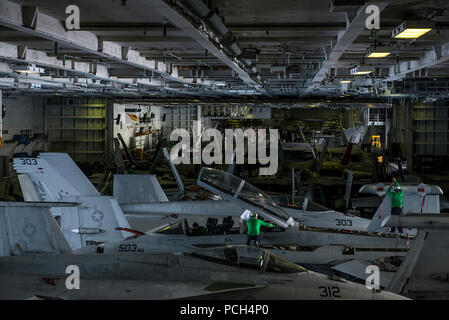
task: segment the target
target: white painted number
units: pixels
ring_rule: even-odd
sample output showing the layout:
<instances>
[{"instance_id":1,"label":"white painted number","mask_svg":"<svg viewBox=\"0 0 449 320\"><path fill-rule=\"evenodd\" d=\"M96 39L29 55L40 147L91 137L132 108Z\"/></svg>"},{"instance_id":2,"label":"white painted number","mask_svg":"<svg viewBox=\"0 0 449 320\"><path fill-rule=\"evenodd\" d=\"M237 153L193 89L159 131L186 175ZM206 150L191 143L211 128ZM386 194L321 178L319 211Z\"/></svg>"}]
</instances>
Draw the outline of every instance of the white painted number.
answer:
<instances>
[{"instance_id":1,"label":"white painted number","mask_svg":"<svg viewBox=\"0 0 449 320\"><path fill-rule=\"evenodd\" d=\"M353 224L352 225L352 220L348 219L335 219L337 227L338 226L352 226Z\"/></svg>"},{"instance_id":2,"label":"white painted number","mask_svg":"<svg viewBox=\"0 0 449 320\"><path fill-rule=\"evenodd\" d=\"M21 164L24 165L37 165L37 160L32 158L24 158L26 159L21 159Z\"/></svg>"}]
</instances>

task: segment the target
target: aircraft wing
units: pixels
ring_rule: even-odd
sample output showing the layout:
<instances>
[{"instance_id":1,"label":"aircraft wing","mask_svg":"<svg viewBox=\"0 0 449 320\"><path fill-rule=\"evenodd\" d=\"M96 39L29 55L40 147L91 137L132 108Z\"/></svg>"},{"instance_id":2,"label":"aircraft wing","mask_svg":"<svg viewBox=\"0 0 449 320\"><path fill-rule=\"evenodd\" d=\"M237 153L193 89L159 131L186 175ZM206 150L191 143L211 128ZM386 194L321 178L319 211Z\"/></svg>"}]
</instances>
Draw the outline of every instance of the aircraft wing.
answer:
<instances>
[{"instance_id":1,"label":"aircraft wing","mask_svg":"<svg viewBox=\"0 0 449 320\"><path fill-rule=\"evenodd\" d=\"M267 286L261 286L233 283L211 283L207 284L196 282L166 281L146 281L126 280L120 281L114 280L115 284L113 288L108 288L108 295L107 299L149 299L153 300L192 299L208 299L212 297L217 298L223 294L234 294L243 291L253 289L260 289ZM77 294L66 290L55 298L62 299L74 299L70 296ZM100 287L102 281L98 281ZM238 299L239 297L234 298Z\"/></svg>"},{"instance_id":2,"label":"aircraft wing","mask_svg":"<svg viewBox=\"0 0 449 320\"><path fill-rule=\"evenodd\" d=\"M448 270L449 260L448 240L449 236L449 214L428 214L422 215L411 214L407 215L390 217L385 223L386 226L405 226L414 228L418 228L419 232L413 246L402 263L391 284L387 289L392 292L401 294L411 298L430 299L445 299L449 298L449 284L448 280L449 276Z\"/></svg>"},{"instance_id":3,"label":"aircraft wing","mask_svg":"<svg viewBox=\"0 0 449 320\"><path fill-rule=\"evenodd\" d=\"M361 208L359 207L366 208L378 208L381 202L381 198L380 198L376 196L370 196L368 197L359 197L350 199L353 208Z\"/></svg>"},{"instance_id":4,"label":"aircraft wing","mask_svg":"<svg viewBox=\"0 0 449 320\"><path fill-rule=\"evenodd\" d=\"M415 184L401 183L401 189L406 193L414 193L432 195L443 195L443 191L439 186L433 185L429 185L421 183L422 184ZM380 196L384 195L389 188L390 184L386 183L373 183L364 185L360 188L359 193L376 194Z\"/></svg>"},{"instance_id":5,"label":"aircraft wing","mask_svg":"<svg viewBox=\"0 0 449 320\"><path fill-rule=\"evenodd\" d=\"M251 290L258 290L262 289L267 288L267 285L250 285L243 283L242 284L236 283L210 283L205 288L203 284L199 292L194 295L190 295L183 298L176 298L179 299L227 299L231 300L242 299L242 295L245 295L245 292Z\"/></svg>"},{"instance_id":6,"label":"aircraft wing","mask_svg":"<svg viewBox=\"0 0 449 320\"><path fill-rule=\"evenodd\" d=\"M200 283L189 284L185 291L181 291L175 292L176 296L169 299L208 299L213 297L218 298L220 294L230 293L234 293L246 290L255 289L265 288L267 285L252 285L245 283L235 283L217 282L213 282L205 285ZM177 284L176 287L179 288L180 284Z\"/></svg>"},{"instance_id":7,"label":"aircraft wing","mask_svg":"<svg viewBox=\"0 0 449 320\"><path fill-rule=\"evenodd\" d=\"M0 276L0 284L5 288L4 292L0 292L0 298L54 300L91 299L99 296L95 292L102 291L101 295L102 299L114 300L115 299L149 299L153 300L180 299L202 299L217 298L224 294L231 294L231 299L240 299L242 295L235 296L239 292L243 292L253 289L262 289L267 286L259 285L253 285L234 283L224 283L214 282L206 283L182 281L150 281L131 279L107 278L89 279L81 280L81 288L78 290L67 290L64 279L59 276L44 278L40 275L11 274L6 277ZM7 263L8 260L0 260L0 263ZM14 257L7 257L7 259L14 259ZM13 284L12 288L9 287Z\"/></svg>"},{"instance_id":8,"label":"aircraft wing","mask_svg":"<svg viewBox=\"0 0 449 320\"><path fill-rule=\"evenodd\" d=\"M350 276L355 278L359 280L366 281L367 277L370 275L366 273L366 268L373 263L367 261L359 260L350 260L332 267L332 269ZM388 286L391 282L393 278L392 272L382 272L381 270L381 274L379 278L380 286L384 288Z\"/></svg>"},{"instance_id":9,"label":"aircraft wing","mask_svg":"<svg viewBox=\"0 0 449 320\"><path fill-rule=\"evenodd\" d=\"M390 216L383 221L382 226L385 227L400 227L407 228L430 229L445 229L449 228L449 214L445 214L441 213L433 214L425 213L427 214L409 214L398 216Z\"/></svg>"},{"instance_id":10,"label":"aircraft wing","mask_svg":"<svg viewBox=\"0 0 449 320\"><path fill-rule=\"evenodd\" d=\"M140 216L163 215L168 215L172 214L181 215L192 215L215 216L225 217L226 216L240 216L244 211L246 209L238 204L231 201L221 200L199 200L197 201L177 201L163 202L141 203L129 203L121 204L122 209L126 215Z\"/></svg>"}]
</instances>

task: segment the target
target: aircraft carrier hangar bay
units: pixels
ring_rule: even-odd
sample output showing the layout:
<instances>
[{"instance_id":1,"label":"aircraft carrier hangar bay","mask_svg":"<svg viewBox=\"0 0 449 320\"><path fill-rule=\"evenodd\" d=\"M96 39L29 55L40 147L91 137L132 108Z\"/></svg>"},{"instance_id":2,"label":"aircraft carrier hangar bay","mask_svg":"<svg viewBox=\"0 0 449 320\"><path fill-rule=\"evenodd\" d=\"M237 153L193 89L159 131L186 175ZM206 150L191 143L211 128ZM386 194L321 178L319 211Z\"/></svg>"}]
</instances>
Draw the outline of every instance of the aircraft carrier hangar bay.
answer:
<instances>
[{"instance_id":1,"label":"aircraft carrier hangar bay","mask_svg":"<svg viewBox=\"0 0 449 320\"><path fill-rule=\"evenodd\" d=\"M0 0L0 210L0 299L229 299L244 300L306 299L317 300L350 299L448 299L448 288L449 168L449 2L444 0L278 0L82 0L76 1Z\"/></svg>"}]
</instances>

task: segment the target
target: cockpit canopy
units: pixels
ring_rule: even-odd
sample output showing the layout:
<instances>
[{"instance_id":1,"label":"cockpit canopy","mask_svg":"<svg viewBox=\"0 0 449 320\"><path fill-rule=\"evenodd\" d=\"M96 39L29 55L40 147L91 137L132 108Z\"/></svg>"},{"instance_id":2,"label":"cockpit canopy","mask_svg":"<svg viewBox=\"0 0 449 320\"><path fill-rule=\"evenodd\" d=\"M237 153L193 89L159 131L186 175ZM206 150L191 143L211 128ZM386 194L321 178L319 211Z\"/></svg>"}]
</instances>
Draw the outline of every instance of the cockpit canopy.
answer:
<instances>
[{"instance_id":1,"label":"cockpit canopy","mask_svg":"<svg viewBox=\"0 0 449 320\"><path fill-rule=\"evenodd\" d=\"M266 250L254 247L246 246L227 246L225 247L218 247L199 250L191 253L185 253L187 255L204 260L215 263L234 266L242 268L258 270L266 272L283 273L298 273L306 271L306 269L300 266L286 260Z\"/></svg>"},{"instance_id":2,"label":"cockpit canopy","mask_svg":"<svg viewBox=\"0 0 449 320\"><path fill-rule=\"evenodd\" d=\"M281 207L262 191L246 181L227 172L222 171L210 168L202 168L200 175L197 182L198 185L231 201L240 201L242 206L244 206L251 210L258 211L259 215L274 223L284 227L292 224L290 217Z\"/></svg>"},{"instance_id":3,"label":"cockpit canopy","mask_svg":"<svg viewBox=\"0 0 449 320\"><path fill-rule=\"evenodd\" d=\"M153 231L152 232L154 233L170 235L184 235L188 234L188 228L187 223L185 219L183 219L167 225L164 225Z\"/></svg>"}]
</instances>

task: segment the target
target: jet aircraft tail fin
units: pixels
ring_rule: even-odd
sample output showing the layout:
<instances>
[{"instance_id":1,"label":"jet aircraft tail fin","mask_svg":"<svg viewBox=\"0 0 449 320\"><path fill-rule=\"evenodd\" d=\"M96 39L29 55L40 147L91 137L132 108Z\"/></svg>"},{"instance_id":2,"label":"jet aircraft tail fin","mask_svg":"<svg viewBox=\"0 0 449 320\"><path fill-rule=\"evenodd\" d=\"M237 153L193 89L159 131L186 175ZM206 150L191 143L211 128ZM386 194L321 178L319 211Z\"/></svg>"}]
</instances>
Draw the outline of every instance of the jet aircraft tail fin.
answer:
<instances>
[{"instance_id":1,"label":"jet aircraft tail fin","mask_svg":"<svg viewBox=\"0 0 449 320\"><path fill-rule=\"evenodd\" d=\"M418 235L414 242L413 246L405 258L387 290L416 299L435 299L449 298L449 285L448 287L449 274L447 266L449 265L449 252L447 249L447 241L449 230L449 214L422 214L409 214L402 216L390 216L383 224L384 226L391 227L418 228Z\"/></svg>"},{"instance_id":2,"label":"jet aircraft tail fin","mask_svg":"<svg viewBox=\"0 0 449 320\"><path fill-rule=\"evenodd\" d=\"M440 212L440 207L439 198L443 193L440 187L434 185L418 184L402 184L401 187L404 192L403 205L403 214L406 214L414 212L427 213ZM370 184L362 186L358 193L364 193L375 194L382 197L382 200L373 217L366 231L374 232L377 231L388 230L382 227L382 222L391 215L391 199L386 195L389 185L382 183L378 183L376 184Z\"/></svg>"},{"instance_id":3,"label":"jet aircraft tail fin","mask_svg":"<svg viewBox=\"0 0 449 320\"><path fill-rule=\"evenodd\" d=\"M61 221L61 229L71 246L73 250L83 247L108 242L119 241L133 235L126 231L119 230L116 228L131 229L131 228L120 207L116 200L112 197L84 196L68 196L62 198L66 201L81 203L76 207L72 207L62 208Z\"/></svg>"},{"instance_id":4,"label":"jet aircraft tail fin","mask_svg":"<svg viewBox=\"0 0 449 320\"><path fill-rule=\"evenodd\" d=\"M115 199L121 204L145 203L162 202L168 202L168 199L157 179L155 175L145 175L117 174L114 177L114 181L113 194Z\"/></svg>"},{"instance_id":5,"label":"jet aircraft tail fin","mask_svg":"<svg viewBox=\"0 0 449 320\"><path fill-rule=\"evenodd\" d=\"M0 202L0 256L8 256L34 254L71 254L72 250L56 221L53 217L49 209L50 207L61 206L76 206L76 203L46 203L14 202Z\"/></svg>"},{"instance_id":6,"label":"jet aircraft tail fin","mask_svg":"<svg viewBox=\"0 0 449 320\"><path fill-rule=\"evenodd\" d=\"M41 153L38 158L14 158L14 167L18 174L28 174L29 179L25 178L19 179L26 201L33 201L37 193L41 201L61 201L62 196L73 195L89 195L100 196L100 194L67 153ZM32 183L35 190L30 192Z\"/></svg>"}]
</instances>

